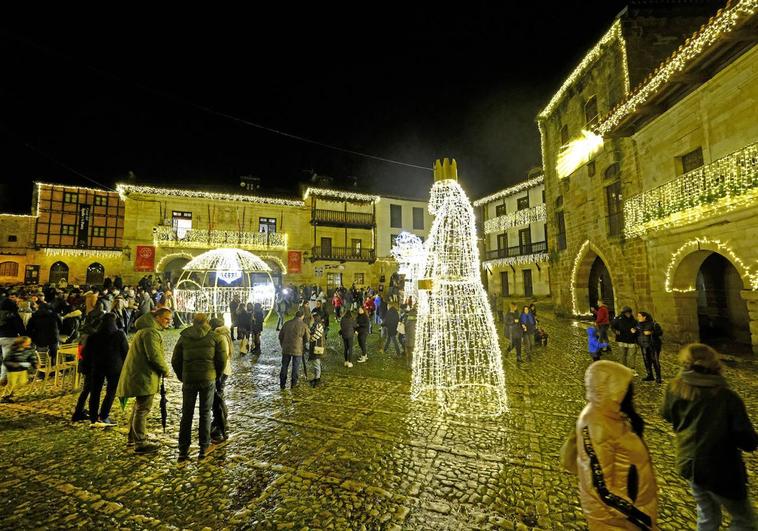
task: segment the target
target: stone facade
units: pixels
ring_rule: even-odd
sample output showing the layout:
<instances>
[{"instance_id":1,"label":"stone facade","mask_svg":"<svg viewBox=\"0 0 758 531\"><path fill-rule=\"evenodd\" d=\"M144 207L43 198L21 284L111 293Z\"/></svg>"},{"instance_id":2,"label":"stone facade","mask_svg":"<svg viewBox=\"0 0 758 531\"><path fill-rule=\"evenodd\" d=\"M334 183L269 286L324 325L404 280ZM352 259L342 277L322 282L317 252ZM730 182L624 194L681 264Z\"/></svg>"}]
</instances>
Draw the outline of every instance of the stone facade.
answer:
<instances>
[{"instance_id":1,"label":"stone facade","mask_svg":"<svg viewBox=\"0 0 758 531\"><path fill-rule=\"evenodd\" d=\"M376 211L377 238L376 245L376 253L378 258L389 258L391 247L395 237L402 232L408 232L419 236L424 241L433 223L433 218L427 210L427 202L391 196L382 196L381 201L377 204ZM399 213L399 220L392 218L392 211Z\"/></svg>"}]
</instances>

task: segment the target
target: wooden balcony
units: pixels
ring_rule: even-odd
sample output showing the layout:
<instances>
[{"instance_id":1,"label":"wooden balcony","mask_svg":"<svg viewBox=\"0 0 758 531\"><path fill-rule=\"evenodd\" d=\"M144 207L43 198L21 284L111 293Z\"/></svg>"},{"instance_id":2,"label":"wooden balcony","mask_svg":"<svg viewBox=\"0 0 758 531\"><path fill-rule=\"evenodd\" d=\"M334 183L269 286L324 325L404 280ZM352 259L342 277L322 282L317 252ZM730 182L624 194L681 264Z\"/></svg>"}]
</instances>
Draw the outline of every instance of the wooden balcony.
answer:
<instances>
[{"instance_id":1,"label":"wooden balcony","mask_svg":"<svg viewBox=\"0 0 758 531\"><path fill-rule=\"evenodd\" d=\"M375 225L375 218L373 213L367 213L320 209L312 209L311 225L326 226L346 228L355 228L372 229Z\"/></svg>"},{"instance_id":2,"label":"wooden balcony","mask_svg":"<svg viewBox=\"0 0 758 531\"><path fill-rule=\"evenodd\" d=\"M366 262L373 263L376 259L375 249L369 248L333 247L327 247L315 246L312 248L311 261L323 260L328 261L353 262Z\"/></svg>"}]
</instances>

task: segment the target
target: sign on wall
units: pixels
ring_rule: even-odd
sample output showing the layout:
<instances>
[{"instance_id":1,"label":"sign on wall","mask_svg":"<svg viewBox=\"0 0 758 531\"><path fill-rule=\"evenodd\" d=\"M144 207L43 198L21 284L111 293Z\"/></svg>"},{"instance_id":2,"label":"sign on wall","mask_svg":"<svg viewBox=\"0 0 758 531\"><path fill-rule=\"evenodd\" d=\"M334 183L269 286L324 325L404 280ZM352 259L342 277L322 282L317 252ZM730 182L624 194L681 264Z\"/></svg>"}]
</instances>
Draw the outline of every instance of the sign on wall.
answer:
<instances>
[{"instance_id":1,"label":"sign on wall","mask_svg":"<svg viewBox=\"0 0 758 531\"><path fill-rule=\"evenodd\" d=\"M77 247L84 248L88 246L88 233L90 217L90 205L80 205L79 220L78 226Z\"/></svg>"},{"instance_id":2,"label":"sign on wall","mask_svg":"<svg viewBox=\"0 0 758 531\"><path fill-rule=\"evenodd\" d=\"M136 248L135 271L148 272L154 271L155 267L155 246L140 246L139 244Z\"/></svg>"},{"instance_id":3,"label":"sign on wall","mask_svg":"<svg viewBox=\"0 0 758 531\"><path fill-rule=\"evenodd\" d=\"M288 273L301 273L302 251L288 251L288 260L287 265Z\"/></svg>"}]
</instances>

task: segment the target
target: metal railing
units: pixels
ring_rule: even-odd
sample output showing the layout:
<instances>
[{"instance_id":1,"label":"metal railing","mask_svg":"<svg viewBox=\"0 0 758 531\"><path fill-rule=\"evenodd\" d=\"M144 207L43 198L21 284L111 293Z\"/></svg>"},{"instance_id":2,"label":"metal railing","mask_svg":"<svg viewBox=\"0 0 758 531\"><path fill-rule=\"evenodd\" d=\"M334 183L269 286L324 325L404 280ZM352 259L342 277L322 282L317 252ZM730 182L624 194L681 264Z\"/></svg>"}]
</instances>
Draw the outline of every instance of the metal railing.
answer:
<instances>
[{"instance_id":1,"label":"metal railing","mask_svg":"<svg viewBox=\"0 0 758 531\"><path fill-rule=\"evenodd\" d=\"M359 227L372 228L375 224L375 219L373 213L350 212L322 209L313 209L312 214L311 223L319 225L334 225L348 227Z\"/></svg>"},{"instance_id":2,"label":"metal railing","mask_svg":"<svg viewBox=\"0 0 758 531\"><path fill-rule=\"evenodd\" d=\"M190 229L185 232L183 238L179 238L173 227L163 226L154 227L154 242L156 246L170 247L209 248L234 247L252 250L287 250L287 235L283 233L249 232L244 232L225 230L214 230Z\"/></svg>"},{"instance_id":3,"label":"metal railing","mask_svg":"<svg viewBox=\"0 0 758 531\"><path fill-rule=\"evenodd\" d=\"M490 250L486 252L486 260L501 258L506 258L519 256L523 256L547 252L547 241L541 241L512 247Z\"/></svg>"},{"instance_id":4,"label":"metal railing","mask_svg":"<svg viewBox=\"0 0 758 531\"><path fill-rule=\"evenodd\" d=\"M659 186L641 193L624 201L624 232L627 237L639 236L649 231L662 229L673 225L691 223L708 216L716 215L724 210L753 204L758 194L758 143L753 143L722 158L673 179Z\"/></svg>"},{"instance_id":5,"label":"metal railing","mask_svg":"<svg viewBox=\"0 0 758 531\"><path fill-rule=\"evenodd\" d=\"M327 248L315 245L312 249L312 260L328 260L351 261L363 261L372 262L376 260L375 249L369 248L334 247Z\"/></svg>"}]
</instances>

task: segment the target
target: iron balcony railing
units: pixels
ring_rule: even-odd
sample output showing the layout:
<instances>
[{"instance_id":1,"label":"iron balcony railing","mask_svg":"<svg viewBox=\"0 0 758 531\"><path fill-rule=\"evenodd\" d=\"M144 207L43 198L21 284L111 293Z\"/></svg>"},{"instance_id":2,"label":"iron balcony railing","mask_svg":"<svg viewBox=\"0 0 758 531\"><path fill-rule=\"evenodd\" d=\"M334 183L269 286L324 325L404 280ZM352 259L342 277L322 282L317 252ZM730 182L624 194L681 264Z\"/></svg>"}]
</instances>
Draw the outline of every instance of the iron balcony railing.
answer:
<instances>
[{"instance_id":1,"label":"iron balcony railing","mask_svg":"<svg viewBox=\"0 0 758 531\"><path fill-rule=\"evenodd\" d=\"M740 207L753 205L758 197L758 143L753 143L711 163L684 174L659 186L643 192L624 201L623 213L624 217L624 233L626 237L637 237L649 231L664 229L668 227L690 223Z\"/></svg>"},{"instance_id":2,"label":"iron balcony railing","mask_svg":"<svg viewBox=\"0 0 758 531\"><path fill-rule=\"evenodd\" d=\"M515 257L543 253L547 252L547 241L541 241L522 245L505 248L490 250L486 252L486 259L489 260L493 259Z\"/></svg>"},{"instance_id":3,"label":"iron balcony railing","mask_svg":"<svg viewBox=\"0 0 758 531\"><path fill-rule=\"evenodd\" d=\"M328 260L351 261L360 261L373 262L376 260L375 249L369 248L335 247L328 247L314 246L312 249L312 260Z\"/></svg>"},{"instance_id":4,"label":"iron balcony railing","mask_svg":"<svg viewBox=\"0 0 758 531\"><path fill-rule=\"evenodd\" d=\"M317 225L321 225L360 228L373 228L375 225L375 218L372 213L350 212L322 209L313 209L312 214L311 223Z\"/></svg>"},{"instance_id":5,"label":"iron balcony railing","mask_svg":"<svg viewBox=\"0 0 758 531\"><path fill-rule=\"evenodd\" d=\"M243 232L227 230L213 230L191 229L186 231L181 239L176 230L171 226L159 226L154 228L154 242L156 246L169 247L206 248L236 247L251 250L287 250L287 235L283 233L249 232Z\"/></svg>"}]
</instances>

